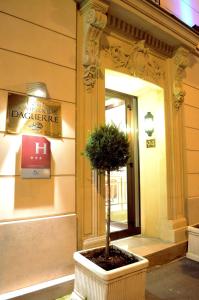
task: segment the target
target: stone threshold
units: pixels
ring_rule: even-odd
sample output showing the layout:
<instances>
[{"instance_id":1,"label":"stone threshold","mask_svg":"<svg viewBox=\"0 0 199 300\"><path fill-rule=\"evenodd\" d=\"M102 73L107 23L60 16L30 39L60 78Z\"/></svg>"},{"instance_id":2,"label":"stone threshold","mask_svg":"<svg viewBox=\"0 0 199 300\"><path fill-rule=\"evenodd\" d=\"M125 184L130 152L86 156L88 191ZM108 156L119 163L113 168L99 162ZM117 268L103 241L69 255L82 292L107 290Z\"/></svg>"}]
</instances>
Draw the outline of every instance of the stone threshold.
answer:
<instances>
[{"instance_id":1,"label":"stone threshold","mask_svg":"<svg viewBox=\"0 0 199 300\"><path fill-rule=\"evenodd\" d=\"M187 249L187 241L180 242L178 243L168 242L160 240L161 239L145 237L141 235L137 235L137 236L128 237L126 238L114 241L111 243L122 248L130 252L146 257L149 261L149 266L159 265L164 264L181 257L185 256Z\"/></svg>"}]
</instances>

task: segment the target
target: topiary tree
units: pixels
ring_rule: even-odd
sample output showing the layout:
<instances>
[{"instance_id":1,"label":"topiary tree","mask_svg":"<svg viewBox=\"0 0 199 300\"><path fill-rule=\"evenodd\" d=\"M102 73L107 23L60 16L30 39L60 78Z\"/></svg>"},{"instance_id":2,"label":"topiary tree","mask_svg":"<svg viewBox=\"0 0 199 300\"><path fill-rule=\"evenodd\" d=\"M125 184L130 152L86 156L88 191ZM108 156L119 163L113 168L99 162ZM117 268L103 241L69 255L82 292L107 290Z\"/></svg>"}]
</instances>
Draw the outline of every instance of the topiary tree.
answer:
<instances>
[{"instance_id":1,"label":"topiary tree","mask_svg":"<svg viewBox=\"0 0 199 300\"><path fill-rule=\"evenodd\" d=\"M109 125L103 125L93 131L88 138L87 143L85 149L85 154L89 159L91 163L92 168L96 169L100 172L107 172L108 189L107 210L107 215L106 238L106 244L105 255L107 259L109 257L110 235L110 210L111 206L110 199L110 172L118 170L122 167L125 166L129 158L129 144L127 135L123 132L119 130L117 126L113 124Z\"/></svg>"}]
</instances>

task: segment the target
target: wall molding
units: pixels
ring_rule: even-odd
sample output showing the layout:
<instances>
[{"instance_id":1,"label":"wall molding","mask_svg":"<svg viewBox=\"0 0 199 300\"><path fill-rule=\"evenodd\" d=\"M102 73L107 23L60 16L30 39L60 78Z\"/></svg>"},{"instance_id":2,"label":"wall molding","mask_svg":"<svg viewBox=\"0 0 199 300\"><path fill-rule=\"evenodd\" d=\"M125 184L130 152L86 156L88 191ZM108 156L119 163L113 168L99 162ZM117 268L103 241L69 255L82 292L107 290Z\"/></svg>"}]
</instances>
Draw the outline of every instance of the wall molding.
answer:
<instances>
[{"instance_id":1,"label":"wall molding","mask_svg":"<svg viewBox=\"0 0 199 300\"><path fill-rule=\"evenodd\" d=\"M119 18L110 14L108 14L107 25L107 29L115 30L116 31L123 34L128 37L137 40L144 40L146 45L147 46L151 48L168 57L172 56L174 51L174 47L162 41L150 34L150 33L130 24Z\"/></svg>"},{"instance_id":2,"label":"wall molding","mask_svg":"<svg viewBox=\"0 0 199 300\"><path fill-rule=\"evenodd\" d=\"M167 40L168 36L177 49L181 44L187 47L198 56L199 55L198 48L197 50L199 39L198 34L193 31L190 27L185 24L157 5L153 5L151 2L143 0L144 1L136 0L121 0L121 3L119 5L117 0L112 0L112 6L113 4L117 5L117 12L120 11L120 13L125 10L129 10L136 17L140 18L146 24L145 28L149 24L155 28L159 28L161 33L162 39Z\"/></svg>"}]
</instances>

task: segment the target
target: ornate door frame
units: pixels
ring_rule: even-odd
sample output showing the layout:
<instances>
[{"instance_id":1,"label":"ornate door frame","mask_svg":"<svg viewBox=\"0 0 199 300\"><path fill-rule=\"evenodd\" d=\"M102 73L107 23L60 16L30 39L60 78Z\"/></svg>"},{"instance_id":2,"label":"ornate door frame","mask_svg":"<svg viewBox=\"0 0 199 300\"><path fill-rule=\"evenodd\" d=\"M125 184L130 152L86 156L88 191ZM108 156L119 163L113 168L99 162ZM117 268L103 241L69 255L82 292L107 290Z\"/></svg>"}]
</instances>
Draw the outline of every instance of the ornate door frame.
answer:
<instances>
[{"instance_id":1,"label":"ornate door frame","mask_svg":"<svg viewBox=\"0 0 199 300\"><path fill-rule=\"evenodd\" d=\"M77 78L77 146L76 163L77 185L76 185L78 225L78 248L87 248L104 243L105 216L104 207L104 178L92 171L88 161L81 155L89 132L96 126L104 122L104 109L105 87L104 78L105 68L116 70L151 82L163 87L165 95L165 110L167 185L167 200L165 204L165 210L162 216L161 231L160 238L175 242L185 241L186 237L186 221L184 208L183 157L182 115L181 106L185 95L182 82L186 68L189 64L189 51L182 45L176 49L152 36L143 33L138 29L132 29L131 25L109 14L110 2L103 0L88 0L82 1L78 15Z\"/></svg>"}]
</instances>

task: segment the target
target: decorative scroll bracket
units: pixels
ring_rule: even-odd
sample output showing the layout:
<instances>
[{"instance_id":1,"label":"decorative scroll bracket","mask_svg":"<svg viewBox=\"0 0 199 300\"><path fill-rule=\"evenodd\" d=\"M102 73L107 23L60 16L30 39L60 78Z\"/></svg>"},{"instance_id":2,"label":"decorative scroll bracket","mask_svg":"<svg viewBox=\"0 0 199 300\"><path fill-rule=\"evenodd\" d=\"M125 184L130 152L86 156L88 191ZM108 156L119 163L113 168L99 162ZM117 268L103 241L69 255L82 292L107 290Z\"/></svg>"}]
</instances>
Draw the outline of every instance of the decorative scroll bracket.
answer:
<instances>
[{"instance_id":1,"label":"decorative scroll bracket","mask_svg":"<svg viewBox=\"0 0 199 300\"><path fill-rule=\"evenodd\" d=\"M108 5L98 0L90 0L85 3L87 4L82 7L81 12L84 17L84 36L83 43L84 47L83 52L83 58L84 74L83 76L84 84L88 90L94 87L98 73L99 65L100 39L104 29L107 23L107 18L106 13L108 9Z\"/></svg>"},{"instance_id":2,"label":"decorative scroll bracket","mask_svg":"<svg viewBox=\"0 0 199 300\"><path fill-rule=\"evenodd\" d=\"M189 55L189 51L182 47L180 47L176 52L173 58L174 66L174 78L173 95L174 105L177 111L180 107L184 101L185 94L186 94L183 88L183 79L185 75L185 70L188 65L189 65L190 61Z\"/></svg>"}]
</instances>

